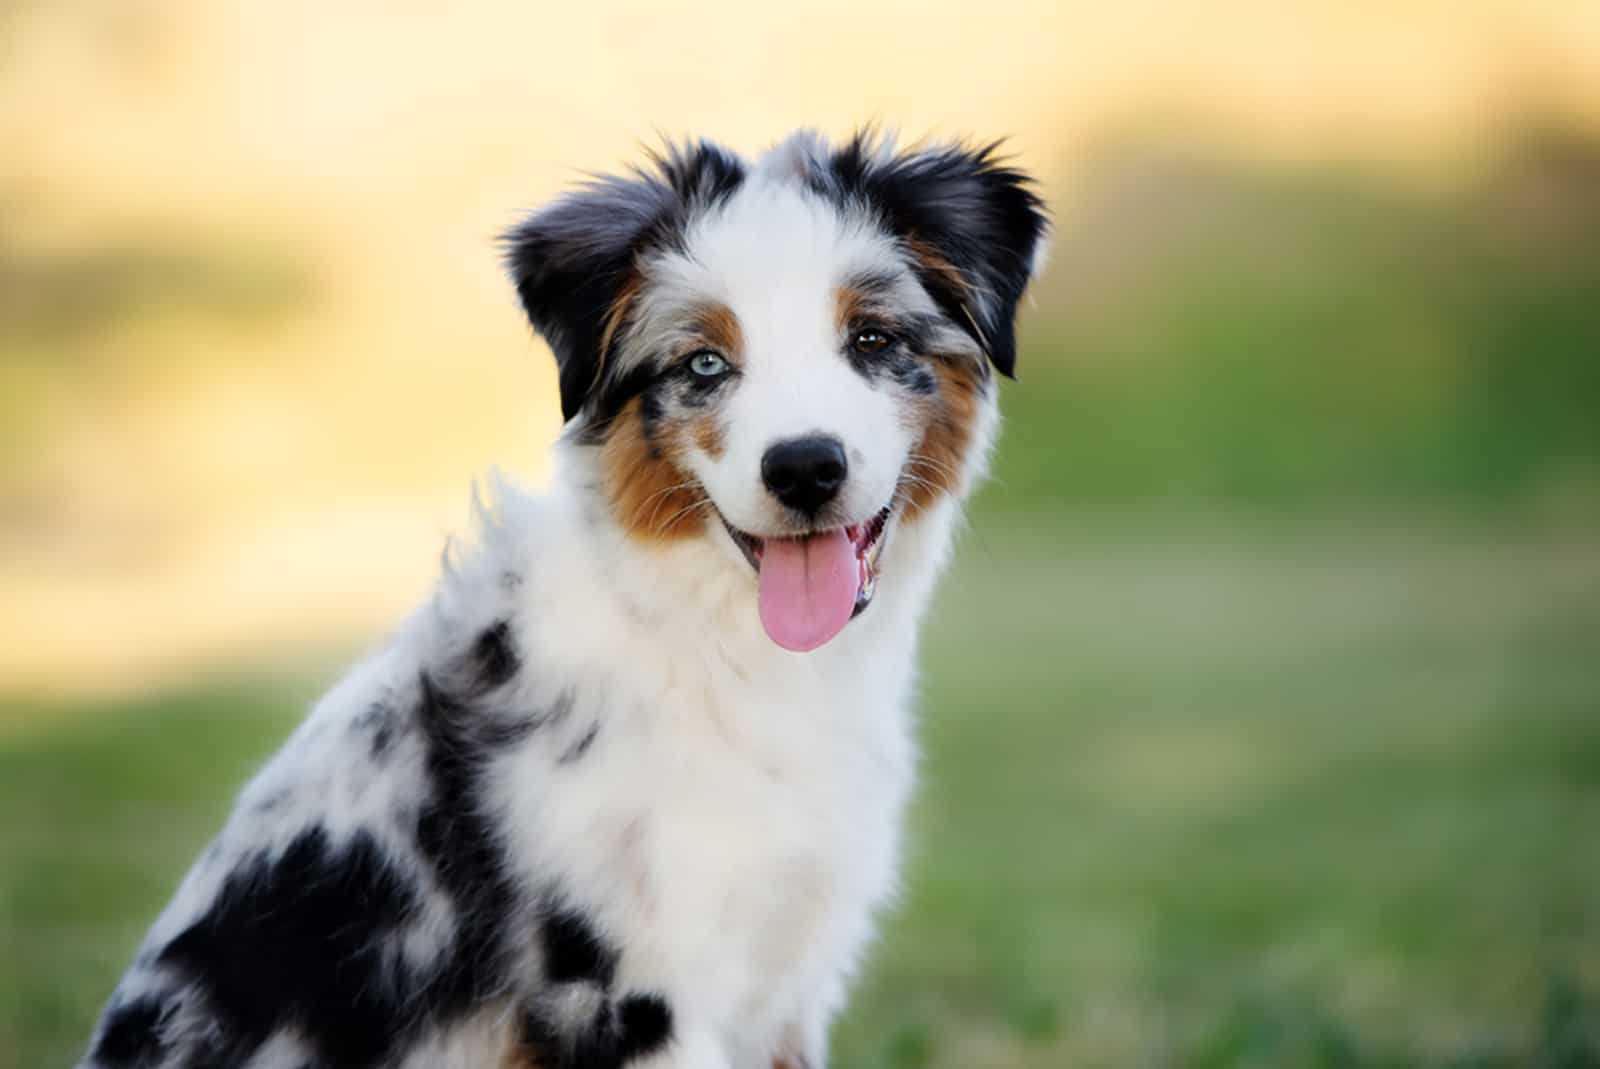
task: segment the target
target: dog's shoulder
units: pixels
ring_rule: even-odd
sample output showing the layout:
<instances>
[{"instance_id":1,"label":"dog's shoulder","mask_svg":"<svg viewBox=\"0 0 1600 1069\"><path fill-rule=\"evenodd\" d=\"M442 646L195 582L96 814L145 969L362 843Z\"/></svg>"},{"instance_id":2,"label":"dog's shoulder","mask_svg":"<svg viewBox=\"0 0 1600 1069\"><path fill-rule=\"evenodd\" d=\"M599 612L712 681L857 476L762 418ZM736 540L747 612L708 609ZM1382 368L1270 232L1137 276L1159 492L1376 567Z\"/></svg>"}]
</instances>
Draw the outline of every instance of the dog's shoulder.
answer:
<instances>
[{"instance_id":1,"label":"dog's shoulder","mask_svg":"<svg viewBox=\"0 0 1600 1069\"><path fill-rule=\"evenodd\" d=\"M524 679L523 614L530 582L538 582L539 509L517 499L514 515L482 516L476 546L448 557L434 593L382 648L361 660L314 707L284 744L242 791L221 831L192 867L151 930L97 1026L84 1066L105 1069L225 1064L300 1065L315 1053L352 1067L382 1064L427 1033L427 1017L465 1016L501 983L510 953L500 927L524 905L489 821L480 768L564 712L561 688L535 689Z\"/></svg>"}]
</instances>

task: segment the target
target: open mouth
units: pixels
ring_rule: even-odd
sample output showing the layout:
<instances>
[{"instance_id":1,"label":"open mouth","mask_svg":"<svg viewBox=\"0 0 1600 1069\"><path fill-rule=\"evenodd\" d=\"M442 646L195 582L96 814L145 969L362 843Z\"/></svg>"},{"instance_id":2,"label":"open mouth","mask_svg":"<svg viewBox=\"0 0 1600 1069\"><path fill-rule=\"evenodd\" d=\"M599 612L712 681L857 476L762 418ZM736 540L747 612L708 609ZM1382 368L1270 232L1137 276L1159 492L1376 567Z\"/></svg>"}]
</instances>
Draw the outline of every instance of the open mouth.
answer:
<instances>
[{"instance_id":1,"label":"open mouth","mask_svg":"<svg viewBox=\"0 0 1600 1069\"><path fill-rule=\"evenodd\" d=\"M875 594L878 561L891 508L886 507L863 523L812 531L803 535L762 537L746 533L723 521L726 529L756 571L758 579L758 603L764 628L776 644L799 653L815 649L833 638L855 616L864 610Z\"/></svg>"}]
</instances>

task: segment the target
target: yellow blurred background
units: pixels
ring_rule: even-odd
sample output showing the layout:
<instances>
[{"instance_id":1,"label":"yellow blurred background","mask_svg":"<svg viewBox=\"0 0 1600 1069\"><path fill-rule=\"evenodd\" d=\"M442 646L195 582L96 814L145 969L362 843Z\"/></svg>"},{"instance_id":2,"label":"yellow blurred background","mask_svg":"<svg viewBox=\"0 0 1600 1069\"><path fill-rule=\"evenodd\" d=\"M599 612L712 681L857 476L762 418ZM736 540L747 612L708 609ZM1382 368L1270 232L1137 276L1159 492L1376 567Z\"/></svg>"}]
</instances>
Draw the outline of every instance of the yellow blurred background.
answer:
<instances>
[{"instance_id":1,"label":"yellow blurred background","mask_svg":"<svg viewBox=\"0 0 1600 1069\"><path fill-rule=\"evenodd\" d=\"M1249 161L1366 169L1426 187L1464 183L1483 168L1507 130L1529 115L1591 128L1600 122L1600 6L1569 0L1038 3L749 5L327 4L296 0L22 0L0 12L0 251L6 404L0 468L0 689L79 692L161 681L204 664L283 643L310 646L367 632L420 596L444 535L462 522L468 481L495 463L537 479L557 419L548 358L526 331L498 267L493 237L512 219L588 171L619 167L660 136L707 135L753 151L800 124L840 134L869 119L919 134L1004 135L1071 228L1074 176L1111 140L1175 133ZM1118 261L1117 233L1103 247L1071 249L1072 262ZM1044 311L1073 279L1045 280L1034 301Z\"/></svg>"},{"instance_id":2,"label":"yellow blurred background","mask_svg":"<svg viewBox=\"0 0 1600 1069\"><path fill-rule=\"evenodd\" d=\"M799 124L842 135L867 120L921 135L1000 137L1041 184L1058 224L1051 264L1022 310L1021 382L1002 388L1006 423L995 468L926 631L921 710L926 756L905 890L836 1036L836 1069L1043 1069L1047 1067L1591 1069L1600 1064L1600 298L1600 1L1581 0L1183 0L753 5L317 3L304 0L0 0L0 1069L70 1064L143 931L250 775L357 645L373 641L426 593L447 537L465 529L470 483L495 465L537 484L558 422L551 359L526 326L497 261L496 234L585 173L626 166L661 137L706 136L755 152Z\"/></svg>"}]
</instances>

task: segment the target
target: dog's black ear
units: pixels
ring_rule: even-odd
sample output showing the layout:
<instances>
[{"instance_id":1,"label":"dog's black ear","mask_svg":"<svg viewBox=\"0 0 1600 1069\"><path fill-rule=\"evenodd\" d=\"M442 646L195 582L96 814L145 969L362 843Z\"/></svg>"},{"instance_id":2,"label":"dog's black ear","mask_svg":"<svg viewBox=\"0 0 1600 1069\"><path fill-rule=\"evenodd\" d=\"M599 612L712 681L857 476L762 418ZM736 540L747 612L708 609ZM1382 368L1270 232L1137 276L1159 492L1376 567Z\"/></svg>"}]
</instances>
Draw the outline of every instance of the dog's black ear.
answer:
<instances>
[{"instance_id":1,"label":"dog's black ear","mask_svg":"<svg viewBox=\"0 0 1600 1069\"><path fill-rule=\"evenodd\" d=\"M637 257L647 246L672 241L697 206L730 193L743 179L743 166L735 156L708 142L668 148L652 157L654 170L597 178L530 216L503 236L506 261L524 309L532 325L551 347L557 359L563 420L579 415L598 384L619 306L634 275Z\"/></svg>"},{"instance_id":2,"label":"dog's black ear","mask_svg":"<svg viewBox=\"0 0 1600 1069\"><path fill-rule=\"evenodd\" d=\"M524 309L533 327L548 342L557 360L563 420L576 416L598 381L602 359L601 346L608 315L632 272L635 254L648 233L672 211L671 190L650 176L601 177L538 211L503 236L506 261Z\"/></svg>"},{"instance_id":3,"label":"dog's black ear","mask_svg":"<svg viewBox=\"0 0 1600 1069\"><path fill-rule=\"evenodd\" d=\"M1014 376L1016 355L1015 316L1018 302L1042 258L1049 223L1042 200L1032 191L1032 180L997 156L998 146L938 145L891 156L875 133L865 131L839 150L831 160L829 181L837 190L859 196L881 214L886 225L906 243L925 287L947 315L971 335L1002 374Z\"/></svg>"}]
</instances>

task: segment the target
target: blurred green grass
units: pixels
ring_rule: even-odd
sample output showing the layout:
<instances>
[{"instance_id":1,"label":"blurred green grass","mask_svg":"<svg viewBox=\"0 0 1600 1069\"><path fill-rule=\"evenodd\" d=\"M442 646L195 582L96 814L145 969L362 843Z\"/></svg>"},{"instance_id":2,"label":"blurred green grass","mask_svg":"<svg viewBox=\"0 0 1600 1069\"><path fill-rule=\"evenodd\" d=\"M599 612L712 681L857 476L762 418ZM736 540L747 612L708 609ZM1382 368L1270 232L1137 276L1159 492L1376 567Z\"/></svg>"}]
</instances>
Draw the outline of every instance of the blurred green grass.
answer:
<instances>
[{"instance_id":1,"label":"blurred green grass","mask_svg":"<svg viewBox=\"0 0 1600 1069\"><path fill-rule=\"evenodd\" d=\"M1600 1056L1600 667L1600 530L1428 522L1375 514L1246 535L1235 524L1188 523L1114 533L990 516L976 525L930 625L924 707L927 756L905 899L889 923L837 1040L844 1069L980 1066L1596 1066ZM0 1065L65 1065L178 873L214 829L242 778L279 741L320 681L226 683L134 702L51 709L14 705L1 712L0 759Z\"/></svg>"},{"instance_id":2,"label":"blurred green grass","mask_svg":"<svg viewBox=\"0 0 1600 1069\"><path fill-rule=\"evenodd\" d=\"M1057 525L1032 544L980 525L935 619L929 652L928 760L909 895L842 1037L855 1065L1592 1065L1549 1057L1566 1039L1540 1035L1542 1009L1566 990L1594 992L1600 981L1600 855L1591 848L1600 813L1600 558L1592 532L1514 534L1416 523L1343 522L1249 537L1234 528L1072 539ZM1587 1057L1600 1057L1592 1008L1584 1020Z\"/></svg>"},{"instance_id":3,"label":"blurred green grass","mask_svg":"<svg viewBox=\"0 0 1600 1069\"><path fill-rule=\"evenodd\" d=\"M1136 142L1105 154L1062 202L1053 260L1033 301L1018 388L1009 392L1001 484L989 504L1029 511L1044 505L1271 509L1322 508L1331 500L1413 505L1421 499L1484 511L1600 495L1600 140L1533 126L1512 140L1486 176L1450 194L1426 194L1356 173L1248 168L1190 147Z\"/></svg>"}]
</instances>

